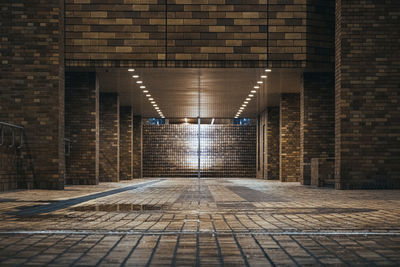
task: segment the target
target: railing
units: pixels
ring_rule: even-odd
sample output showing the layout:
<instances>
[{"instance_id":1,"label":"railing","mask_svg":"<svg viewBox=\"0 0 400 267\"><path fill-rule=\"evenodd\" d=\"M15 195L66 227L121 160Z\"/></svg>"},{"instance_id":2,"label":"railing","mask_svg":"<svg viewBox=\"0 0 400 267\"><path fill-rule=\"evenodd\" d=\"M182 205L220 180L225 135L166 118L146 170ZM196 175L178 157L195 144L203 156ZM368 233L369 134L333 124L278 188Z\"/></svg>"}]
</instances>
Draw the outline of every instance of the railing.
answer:
<instances>
[{"instance_id":1,"label":"railing","mask_svg":"<svg viewBox=\"0 0 400 267\"><path fill-rule=\"evenodd\" d=\"M7 146L7 144L9 148L15 147L19 149L23 147L24 139L24 127L9 123L1 122L0 123L0 146ZM16 141L16 132L19 133L19 145ZM6 136L7 130L10 135L11 138L6 138ZM6 139L10 139L8 145Z\"/></svg>"}]
</instances>

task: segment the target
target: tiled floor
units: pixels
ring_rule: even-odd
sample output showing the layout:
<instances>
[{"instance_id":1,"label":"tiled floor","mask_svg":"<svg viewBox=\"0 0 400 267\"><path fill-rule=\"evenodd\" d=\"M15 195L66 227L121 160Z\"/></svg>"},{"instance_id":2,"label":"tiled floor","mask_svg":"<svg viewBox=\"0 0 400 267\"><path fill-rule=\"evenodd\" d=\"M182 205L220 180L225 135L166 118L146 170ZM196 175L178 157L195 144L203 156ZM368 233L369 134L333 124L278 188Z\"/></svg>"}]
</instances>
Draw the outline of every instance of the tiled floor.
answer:
<instances>
[{"instance_id":1,"label":"tiled floor","mask_svg":"<svg viewBox=\"0 0 400 267\"><path fill-rule=\"evenodd\" d=\"M304 187L296 183L285 183L248 179L145 179L118 183L104 183L98 186L70 186L64 191L50 191L40 190L0 193L0 266L23 265L93 265L182 266L247 266L292 265L389 265L400 266L400 191L341 191Z\"/></svg>"}]
</instances>

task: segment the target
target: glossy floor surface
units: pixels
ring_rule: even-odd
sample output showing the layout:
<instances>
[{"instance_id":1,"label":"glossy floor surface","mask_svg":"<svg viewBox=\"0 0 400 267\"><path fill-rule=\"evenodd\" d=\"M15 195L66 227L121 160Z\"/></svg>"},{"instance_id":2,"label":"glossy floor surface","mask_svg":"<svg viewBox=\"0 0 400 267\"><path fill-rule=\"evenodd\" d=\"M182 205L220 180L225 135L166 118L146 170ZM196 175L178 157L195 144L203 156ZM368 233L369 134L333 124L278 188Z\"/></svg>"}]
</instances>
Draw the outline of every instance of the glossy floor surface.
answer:
<instances>
[{"instance_id":1,"label":"glossy floor surface","mask_svg":"<svg viewBox=\"0 0 400 267\"><path fill-rule=\"evenodd\" d=\"M69 186L63 191L53 191L37 190L0 193L0 266L29 265L48 265L59 266L72 265L89 266L93 265L116 266L285 266L318 265L354 266L400 265L400 190L340 191L301 186L297 183L285 183L248 179L233 179L146 179L116 183L103 183L97 186Z\"/></svg>"}]
</instances>

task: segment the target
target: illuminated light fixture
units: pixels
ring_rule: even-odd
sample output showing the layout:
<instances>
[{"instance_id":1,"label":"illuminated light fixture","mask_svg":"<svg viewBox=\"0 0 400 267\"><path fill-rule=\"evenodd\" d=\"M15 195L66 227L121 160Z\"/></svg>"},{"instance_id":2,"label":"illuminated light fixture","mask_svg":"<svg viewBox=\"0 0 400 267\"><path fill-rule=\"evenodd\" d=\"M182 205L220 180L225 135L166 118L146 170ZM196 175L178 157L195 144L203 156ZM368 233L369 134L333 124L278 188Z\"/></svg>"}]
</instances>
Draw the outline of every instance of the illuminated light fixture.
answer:
<instances>
[{"instance_id":1,"label":"illuminated light fixture","mask_svg":"<svg viewBox=\"0 0 400 267\"><path fill-rule=\"evenodd\" d=\"M153 101L155 99L153 98L149 98L149 101Z\"/></svg>"},{"instance_id":2,"label":"illuminated light fixture","mask_svg":"<svg viewBox=\"0 0 400 267\"><path fill-rule=\"evenodd\" d=\"M250 103L248 101L244 101L245 105L246 104Z\"/></svg>"},{"instance_id":3,"label":"illuminated light fixture","mask_svg":"<svg viewBox=\"0 0 400 267\"><path fill-rule=\"evenodd\" d=\"M139 75L133 75L132 77L136 79L139 78Z\"/></svg>"},{"instance_id":4,"label":"illuminated light fixture","mask_svg":"<svg viewBox=\"0 0 400 267\"><path fill-rule=\"evenodd\" d=\"M265 69L265 72L272 72L272 70L270 69Z\"/></svg>"},{"instance_id":5,"label":"illuminated light fixture","mask_svg":"<svg viewBox=\"0 0 400 267\"><path fill-rule=\"evenodd\" d=\"M186 124L187 122L188 124L188 119L187 118L184 119Z\"/></svg>"},{"instance_id":6,"label":"illuminated light fixture","mask_svg":"<svg viewBox=\"0 0 400 267\"><path fill-rule=\"evenodd\" d=\"M245 109L243 108L245 107L240 107L241 110Z\"/></svg>"},{"instance_id":7,"label":"illuminated light fixture","mask_svg":"<svg viewBox=\"0 0 400 267\"><path fill-rule=\"evenodd\" d=\"M233 117L236 119L239 117L237 116Z\"/></svg>"},{"instance_id":8,"label":"illuminated light fixture","mask_svg":"<svg viewBox=\"0 0 400 267\"><path fill-rule=\"evenodd\" d=\"M141 89L145 89L147 87L145 86L140 86Z\"/></svg>"},{"instance_id":9,"label":"illuminated light fixture","mask_svg":"<svg viewBox=\"0 0 400 267\"><path fill-rule=\"evenodd\" d=\"M246 98L246 101L250 101L252 99L250 98Z\"/></svg>"},{"instance_id":10,"label":"illuminated light fixture","mask_svg":"<svg viewBox=\"0 0 400 267\"><path fill-rule=\"evenodd\" d=\"M211 125L213 125L215 121L214 117L211 122Z\"/></svg>"},{"instance_id":11,"label":"illuminated light fixture","mask_svg":"<svg viewBox=\"0 0 400 267\"><path fill-rule=\"evenodd\" d=\"M251 93L256 93L257 91L256 90L252 90Z\"/></svg>"},{"instance_id":12,"label":"illuminated light fixture","mask_svg":"<svg viewBox=\"0 0 400 267\"><path fill-rule=\"evenodd\" d=\"M242 107L246 107L248 105L243 104Z\"/></svg>"},{"instance_id":13,"label":"illuminated light fixture","mask_svg":"<svg viewBox=\"0 0 400 267\"><path fill-rule=\"evenodd\" d=\"M255 96L252 94L247 95L250 97L251 97Z\"/></svg>"},{"instance_id":14,"label":"illuminated light fixture","mask_svg":"<svg viewBox=\"0 0 400 267\"><path fill-rule=\"evenodd\" d=\"M137 81L136 83L138 84L142 84L144 82L142 81Z\"/></svg>"},{"instance_id":15,"label":"illuminated light fixture","mask_svg":"<svg viewBox=\"0 0 400 267\"><path fill-rule=\"evenodd\" d=\"M266 79L268 77L266 75L262 75L261 77L262 79Z\"/></svg>"},{"instance_id":16,"label":"illuminated light fixture","mask_svg":"<svg viewBox=\"0 0 400 267\"><path fill-rule=\"evenodd\" d=\"M127 72L134 72L136 70L132 68L131 68L127 70L129 71Z\"/></svg>"},{"instance_id":17,"label":"illuminated light fixture","mask_svg":"<svg viewBox=\"0 0 400 267\"><path fill-rule=\"evenodd\" d=\"M261 81L257 81L258 84L263 84L263 82Z\"/></svg>"},{"instance_id":18,"label":"illuminated light fixture","mask_svg":"<svg viewBox=\"0 0 400 267\"><path fill-rule=\"evenodd\" d=\"M257 86L254 86L255 89L259 89L261 87Z\"/></svg>"},{"instance_id":19,"label":"illuminated light fixture","mask_svg":"<svg viewBox=\"0 0 400 267\"><path fill-rule=\"evenodd\" d=\"M143 93L148 93L150 91L146 90L143 90Z\"/></svg>"},{"instance_id":20,"label":"illuminated light fixture","mask_svg":"<svg viewBox=\"0 0 400 267\"><path fill-rule=\"evenodd\" d=\"M146 97L151 97L151 94L147 94Z\"/></svg>"},{"instance_id":21,"label":"illuminated light fixture","mask_svg":"<svg viewBox=\"0 0 400 267\"><path fill-rule=\"evenodd\" d=\"M155 104L156 102L155 101L151 101L151 104Z\"/></svg>"}]
</instances>

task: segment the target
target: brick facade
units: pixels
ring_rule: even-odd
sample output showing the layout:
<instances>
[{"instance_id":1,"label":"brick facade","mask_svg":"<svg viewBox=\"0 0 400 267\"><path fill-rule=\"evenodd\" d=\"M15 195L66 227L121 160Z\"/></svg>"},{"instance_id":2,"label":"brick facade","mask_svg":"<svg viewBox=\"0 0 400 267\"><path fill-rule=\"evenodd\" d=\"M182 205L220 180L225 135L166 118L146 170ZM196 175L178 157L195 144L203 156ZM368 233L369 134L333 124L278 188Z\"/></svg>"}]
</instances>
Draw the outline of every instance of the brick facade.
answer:
<instances>
[{"instance_id":1,"label":"brick facade","mask_svg":"<svg viewBox=\"0 0 400 267\"><path fill-rule=\"evenodd\" d=\"M266 168L267 170L266 179L271 180L278 180L280 176L279 175L279 164L280 158L279 160L280 138L280 116L279 118L280 111L280 107L268 107L267 110L267 159Z\"/></svg>"},{"instance_id":2,"label":"brick facade","mask_svg":"<svg viewBox=\"0 0 400 267\"><path fill-rule=\"evenodd\" d=\"M18 0L12 1L2 1L0 12L0 56L1 60L0 69L0 86L1 90L0 101L0 121L21 125L25 127L25 147L21 155L25 160L29 160L33 176L33 180L35 188L63 189L64 185L65 166L64 157L64 71L63 67L64 53L63 27L64 5L63 1L43 0L39 5L36 1ZM13 152L8 160L13 160Z\"/></svg>"},{"instance_id":3,"label":"brick facade","mask_svg":"<svg viewBox=\"0 0 400 267\"><path fill-rule=\"evenodd\" d=\"M198 125L192 124L187 125L143 125L143 177L198 177ZM201 125L200 144L201 149L200 166L200 173L201 177L256 177L256 172L255 156L256 154L256 126L222 125Z\"/></svg>"},{"instance_id":4,"label":"brick facade","mask_svg":"<svg viewBox=\"0 0 400 267\"><path fill-rule=\"evenodd\" d=\"M120 180L132 180L132 174L133 160L132 156L133 150L133 119L132 108L129 106L121 106L120 109Z\"/></svg>"},{"instance_id":5,"label":"brick facade","mask_svg":"<svg viewBox=\"0 0 400 267\"><path fill-rule=\"evenodd\" d=\"M262 179L266 179L267 173L267 153L268 149L267 142L267 123L268 125L267 116L267 111L263 111L259 116L257 122L257 144L256 151L257 155L256 158L257 174L257 178Z\"/></svg>"},{"instance_id":6,"label":"brick facade","mask_svg":"<svg viewBox=\"0 0 400 267\"><path fill-rule=\"evenodd\" d=\"M288 94L281 94L280 109L280 181L285 182L294 182L299 181L300 173L300 98L299 94L293 93Z\"/></svg>"},{"instance_id":7,"label":"brick facade","mask_svg":"<svg viewBox=\"0 0 400 267\"><path fill-rule=\"evenodd\" d=\"M66 74L65 119L65 137L70 140L70 153L66 157L66 184L98 184L99 180L99 90L98 83L95 72L69 72Z\"/></svg>"},{"instance_id":8,"label":"brick facade","mask_svg":"<svg viewBox=\"0 0 400 267\"><path fill-rule=\"evenodd\" d=\"M142 135L143 137L142 130L142 120L141 116L133 116L133 147L132 162L132 166L133 178L142 178Z\"/></svg>"},{"instance_id":9,"label":"brick facade","mask_svg":"<svg viewBox=\"0 0 400 267\"><path fill-rule=\"evenodd\" d=\"M99 180L102 182L118 182L120 178L120 118L119 114L120 110L119 101L119 97L117 93L100 93L100 139L99 176Z\"/></svg>"},{"instance_id":10,"label":"brick facade","mask_svg":"<svg viewBox=\"0 0 400 267\"><path fill-rule=\"evenodd\" d=\"M336 104L335 154L336 160L335 173L336 187L341 189L364 188L400 188L400 140L399 122L400 118L400 92L399 88L400 72L399 64L400 60L400 37L398 11L399 7L398 1L388 0L377 1L369 0L338 0L336 8L336 75L335 82Z\"/></svg>"},{"instance_id":11,"label":"brick facade","mask_svg":"<svg viewBox=\"0 0 400 267\"><path fill-rule=\"evenodd\" d=\"M300 182L306 185L310 185L311 179L311 158L334 158L334 118L335 114L334 91L334 73L304 73L303 78L303 85L300 96L300 150L301 148Z\"/></svg>"}]
</instances>

